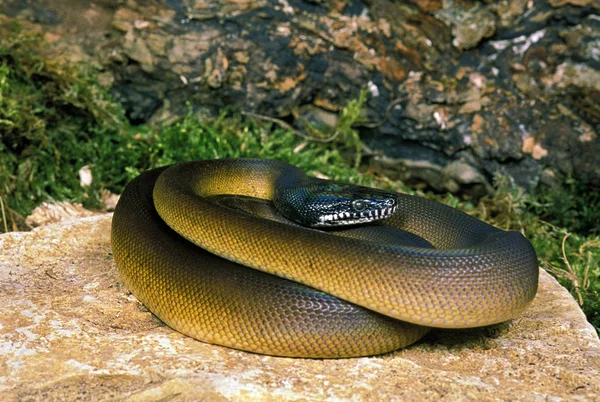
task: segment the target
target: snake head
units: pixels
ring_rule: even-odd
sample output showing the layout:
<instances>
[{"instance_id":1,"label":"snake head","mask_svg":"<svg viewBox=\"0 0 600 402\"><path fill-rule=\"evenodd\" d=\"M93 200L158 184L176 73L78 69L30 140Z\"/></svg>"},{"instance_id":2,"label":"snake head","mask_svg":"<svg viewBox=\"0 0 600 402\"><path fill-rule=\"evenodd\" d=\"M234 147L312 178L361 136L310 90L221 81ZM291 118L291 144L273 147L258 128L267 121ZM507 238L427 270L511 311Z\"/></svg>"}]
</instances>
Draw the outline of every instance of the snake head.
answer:
<instances>
[{"instance_id":1,"label":"snake head","mask_svg":"<svg viewBox=\"0 0 600 402\"><path fill-rule=\"evenodd\" d=\"M326 182L326 184L313 185L304 188L288 189L278 192L275 202L276 207L282 215L305 226L314 227L332 227L367 223L390 217L395 213L398 205L398 198L396 193L354 185Z\"/></svg>"}]
</instances>

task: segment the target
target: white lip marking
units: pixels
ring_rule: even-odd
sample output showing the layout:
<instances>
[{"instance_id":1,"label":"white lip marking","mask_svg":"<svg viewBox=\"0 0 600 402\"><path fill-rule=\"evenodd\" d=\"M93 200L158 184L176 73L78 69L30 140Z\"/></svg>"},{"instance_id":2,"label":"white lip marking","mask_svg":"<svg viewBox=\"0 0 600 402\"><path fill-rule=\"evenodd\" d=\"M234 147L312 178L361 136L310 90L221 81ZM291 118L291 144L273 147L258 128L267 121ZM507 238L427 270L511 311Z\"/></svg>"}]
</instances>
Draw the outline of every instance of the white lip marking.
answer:
<instances>
[{"instance_id":1,"label":"white lip marking","mask_svg":"<svg viewBox=\"0 0 600 402\"><path fill-rule=\"evenodd\" d=\"M323 226L328 225L353 224L367 222L376 219L382 219L387 218L394 214L399 207L395 204L394 206L386 207L380 209L370 210L359 212L343 212L321 216L319 221Z\"/></svg>"}]
</instances>

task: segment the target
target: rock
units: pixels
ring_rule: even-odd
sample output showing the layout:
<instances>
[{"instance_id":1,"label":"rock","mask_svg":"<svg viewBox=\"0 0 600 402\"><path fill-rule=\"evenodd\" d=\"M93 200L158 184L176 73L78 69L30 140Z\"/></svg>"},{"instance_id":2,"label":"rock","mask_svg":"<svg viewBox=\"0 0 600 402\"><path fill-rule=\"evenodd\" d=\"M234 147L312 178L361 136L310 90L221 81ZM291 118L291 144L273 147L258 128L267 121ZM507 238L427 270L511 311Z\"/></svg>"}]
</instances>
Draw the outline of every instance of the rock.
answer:
<instances>
[{"instance_id":1,"label":"rock","mask_svg":"<svg viewBox=\"0 0 600 402\"><path fill-rule=\"evenodd\" d=\"M471 8L466 7L462 4L450 1L449 6L435 15L440 19L453 27L452 32L454 37L452 44L456 47L464 50L474 48L484 38L492 36L495 32L496 19L493 13L487 8L476 5Z\"/></svg>"},{"instance_id":2,"label":"rock","mask_svg":"<svg viewBox=\"0 0 600 402\"><path fill-rule=\"evenodd\" d=\"M72 219L96 215L98 213L85 209L81 203L71 203L67 201L63 201L61 202L54 202L52 203L44 202L34 209L30 215L26 218L25 222L31 227L35 227L47 225L51 223Z\"/></svg>"},{"instance_id":3,"label":"rock","mask_svg":"<svg viewBox=\"0 0 600 402\"><path fill-rule=\"evenodd\" d=\"M0 31L10 29L16 18L26 29L43 31L53 47L62 50L66 57L98 65L113 94L122 102L133 124L160 123L165 116L176 117L189 113L189 104L199 116L216 116L225 105L238 112L279 118L296 127L303 127L303 110L319 108L337 114L366 87L370 88L365 113L370 123L356 127L366 147L398 162L387 168L431 188L478 196L481 189L492 189L493 177L499 173L527 191L547 182L541 172L552 171L554 187L571 177L591 187L600 187L600 170L589 156L600 154L600 113L597 106L600 97L598 0L508 1L501 2L420 0L407 3L389 0L280 2L273 5L261 0L215 2L131 1L82 3L77 7L61 7L61 2L47 2L34 7L28 2L10 2L5 19L0 18ZM458 181L442 181L434 174L423 174L423 162L441 169L455 162L467 163L483 182L476 186ZM546 153L522 151L533 136Z\"/></svg>"},{"instance_id":4,"label":"rock","mask_svg":"<svg viewBox=\"0 0 600 402\"><path fill-rule=\"evenodd\" d=\"M546 273L541 270L539 293L529 309L511 322L486 328L460 331L435 330L418 344L394 353L378 357L338 360L317 360L268 357L206 344L184 336L163 325L138 303L123 285L111 257L110 234L111 215L104 215L45 226L30 232L19 232L0 235L0 369L0 391L3 401L38 400L249 400L458 400L594 400L600 395L600 341L571 296Z\"/></svg>"},{"instance_id":5,"label":"rock","mask_svg":"<svg viewBox=\"0 0 600 402\"><path fill-rule=\"evenodd\" d=\"M142 70L146 72L150 72L154 71L154 59L152 54L144 39L136 35L132 27L130 28L125 36L124 49L127 55L133 60L140 63Z\"/></svg>"},{"instance_id":6,"label":"rock","mask_svg":"<svg viewBox=\"0 0 600 402\"><path fill-rule=\"evenodd\" d=\"M561 7L568 4L581 7L585 6L589 6L593 4L593 0L549 0L549 4L553 7Z\"/></svg>"}]
</instances>

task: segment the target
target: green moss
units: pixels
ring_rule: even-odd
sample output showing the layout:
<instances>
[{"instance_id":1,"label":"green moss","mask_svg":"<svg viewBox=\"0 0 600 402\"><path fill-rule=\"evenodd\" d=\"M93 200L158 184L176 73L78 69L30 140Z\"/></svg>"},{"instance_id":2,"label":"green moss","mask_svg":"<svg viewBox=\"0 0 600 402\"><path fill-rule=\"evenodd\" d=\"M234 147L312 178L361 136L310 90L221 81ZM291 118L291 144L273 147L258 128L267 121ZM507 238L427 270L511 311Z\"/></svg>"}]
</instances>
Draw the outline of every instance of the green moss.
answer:
<instances>
[{"instance_id":1,"label":"green moss","mask_svg":"<svg viewBox=\"0 0 600 402\"><path fill-rule=\"evenodd\" d=\"M292 132L276 127L271 123L263 125L248 119L243 119L238 115L229 115L225 110L218 118L210 122L200 120L191 112L179 121L163 128L157 137L152 152L152 163L155 167L182 161L206 159L240 157L253 158L266 158L284 160L296 165L306 171L321 174L336 180L344 180L363 184L365 178L348 165L339 149L303 139Z\"/></svg>"},{"instance_id":2,"label":"green moss","mask_svg":"<svg viewBox=\"0 0 600 402\"><path fill-rule=\"evenodd\" d=\"M600 235L600 227L597 222L600 222L600 189L592 188L581 183L569 177L558 188L538 190L536 194L536 203L530 206L530 211L542 219L556 226L565 228L570 231L585 234L591 234Z\"/></svg>"},{"instance_id":3,"label":"green moss","mask_svg":"<svg viewBox=\"0 0 600 402\"><path fill-rule=\"evenodd\" d=\"M82 187L79 183L78 170L85 165L93 166L121 144L120 132L126 123L121 107L112 101L105 90L99 86L94 70L84 70L55 62L44 56L44 42L38 34L22 31L16 25L11 32L2 32L0 43L0 175L0 195L14 212L25 215L39 202L46 199L68 199L82 202L92 207L98 199L97 190L105 178L98 176L91 187Z\"/></svg>"}]
</instances>

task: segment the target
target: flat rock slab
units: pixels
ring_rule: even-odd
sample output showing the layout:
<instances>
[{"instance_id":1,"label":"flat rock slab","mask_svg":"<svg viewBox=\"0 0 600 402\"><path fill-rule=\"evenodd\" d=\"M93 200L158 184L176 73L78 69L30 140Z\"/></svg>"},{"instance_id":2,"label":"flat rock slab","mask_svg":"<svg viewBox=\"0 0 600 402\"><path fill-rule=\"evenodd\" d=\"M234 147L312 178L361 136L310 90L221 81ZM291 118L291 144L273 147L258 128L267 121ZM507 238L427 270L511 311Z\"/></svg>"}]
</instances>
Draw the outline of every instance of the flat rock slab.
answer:
<instances>
[{"instance_id":1,"label":"flat rock slab","mask_svg":"<svg viewBox=\"0 0 600 402\"><path fill-rule=\"evenodd\" d=\"M138 401L237 400L474 400L600 400L600 341L571 296L547 273L540 271L540 290L530 309L511 322L487 328L457 331L435 330L418 344L394 353L377 357L336 360L316 360L268 357L206 344L184 336L165 326L137 302L122 283L111 256L110 235L111 215L105 215L51 225L33 231L0 235L0 399L4 401L25 400L125 400Z\"/></svg>"}]
</instances>

